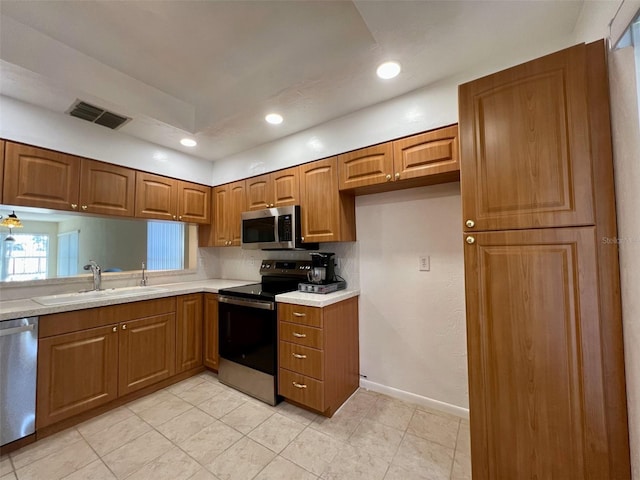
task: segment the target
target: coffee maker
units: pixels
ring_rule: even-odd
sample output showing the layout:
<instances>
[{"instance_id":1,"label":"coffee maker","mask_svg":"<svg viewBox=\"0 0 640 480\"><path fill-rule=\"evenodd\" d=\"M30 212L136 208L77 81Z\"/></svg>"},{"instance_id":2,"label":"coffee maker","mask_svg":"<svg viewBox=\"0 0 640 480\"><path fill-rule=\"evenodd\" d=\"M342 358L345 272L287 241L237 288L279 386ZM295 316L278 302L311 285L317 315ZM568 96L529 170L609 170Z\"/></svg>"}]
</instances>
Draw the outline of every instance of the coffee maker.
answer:
<instances>
[{"instance_id":1,"label":"coffee maker","mask_svg":"<svg viewBox=\"0 0 640 480\"><path fill-rule=\"evenodd\" d=\"M334 253L324 252L315 252L310 253L312 262L311 270L307 272L307 278L310 283L300 283L297 288L303 292L325 294L346 288L346 282L336 275L335 268Z\"/></svg>"}]
</instances>

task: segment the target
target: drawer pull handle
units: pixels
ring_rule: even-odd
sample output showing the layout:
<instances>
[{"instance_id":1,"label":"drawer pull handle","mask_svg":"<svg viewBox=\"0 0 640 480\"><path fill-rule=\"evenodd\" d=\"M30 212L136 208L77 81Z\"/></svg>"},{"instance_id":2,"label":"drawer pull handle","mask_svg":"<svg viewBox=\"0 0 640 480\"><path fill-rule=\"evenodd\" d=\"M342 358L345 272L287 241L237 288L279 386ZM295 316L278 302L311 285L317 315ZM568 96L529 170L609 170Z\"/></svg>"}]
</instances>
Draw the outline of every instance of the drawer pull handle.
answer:
<instances>
[{"instance_id":1,"label":"drawer pull handle","mask_svg":"<svg viewBox=\"0 0 640 480\"><path fill-rule=\"evenodd\" d=\"M305 317L306 315L305 313L293 312L293 315L296 317Z\"/></svg>"},{"instance_id":2,"label":"drawer pull handle","mask_svg":"<svg viewBox=\"0 0 640 480\"><path fill-rule=\"evenodd\" d=\"M305 384L301 384L294 381L292 383L294 387L301 389L306 389L307 387L307 385Z\"/></svg>"},{"instance_id":3,"label":"drawer pull handle","mask_svg":"<svg viewBox=\"0 0 640 480\"><path fill-rule=\"evenodd\" d=\"M306 338L306 334L299 333L297 332L293 332L292 335L297 338Z\"/></svg>"},{"instance_id":4,"label":"drawer pull handle","mask_svg":"<svg viewBox=\"0 0 640 480\"><path fill-rule=\"evenodd\" d=\"M293 357L300 359L306 359L307 357L306 355L302 354L292 353Z\"/></svg>"}]
</instances>

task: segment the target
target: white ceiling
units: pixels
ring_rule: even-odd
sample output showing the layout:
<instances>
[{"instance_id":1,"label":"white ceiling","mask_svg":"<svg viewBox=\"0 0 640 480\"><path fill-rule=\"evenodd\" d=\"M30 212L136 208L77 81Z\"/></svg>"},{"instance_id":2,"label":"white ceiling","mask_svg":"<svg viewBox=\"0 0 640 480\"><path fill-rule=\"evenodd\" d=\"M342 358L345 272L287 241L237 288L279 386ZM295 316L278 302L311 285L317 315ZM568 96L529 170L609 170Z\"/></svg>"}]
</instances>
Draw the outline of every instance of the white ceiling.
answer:
<instances>
[{"instance_id":1,"label":"white ceiling","mask_svg":"<svg viewBox=\"0 0 640 480\"><path fill-rule=\"evenodd\" d=\"M394 97L468 69L488 59L533 42L571 35L581 11L583 0L424 1L226 1L0 0L0 93L64 113L77 98L134 118L120 130L131 135L210 160L223 158ZM404 68L399 78L383 81L374 76L377 64L388 59L398 60ZM266 124L263 116L272 111L280 112L286 120L279 127ZM179 146L177 140L191 133L200 143L194 150Z\"/></svg>"}]
</instances>

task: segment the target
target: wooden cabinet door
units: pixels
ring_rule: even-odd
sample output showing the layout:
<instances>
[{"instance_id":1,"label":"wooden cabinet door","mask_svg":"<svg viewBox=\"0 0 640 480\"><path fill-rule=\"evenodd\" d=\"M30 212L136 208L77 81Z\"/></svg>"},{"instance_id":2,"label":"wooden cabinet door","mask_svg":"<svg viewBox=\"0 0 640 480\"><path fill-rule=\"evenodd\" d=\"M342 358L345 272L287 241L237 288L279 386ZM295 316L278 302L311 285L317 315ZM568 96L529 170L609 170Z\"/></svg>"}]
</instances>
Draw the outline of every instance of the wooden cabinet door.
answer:
<instances>
[{"instance_id":1,"label":"wooden cabinet door","mask_svg":"<svg viewBox=\"0 0 640 480\"><path fill-rule=\"evenodd\" d=\"M474 231L588 225L594 223L592 191L592 169L587 98L586 45L582 44L459 86L459 106L461 153L461 184L464 221L475 222Z\"/></svg>"},{"instance_id":2,"label":"wooden cabinet door","mask_svg":"<svg viewBox=\"0 0 640 480\"><path fill-rule=\"evenodd\" d=\"M81 158L44 149L6 142L4 179L3 202L9 205L19 205L48 208L60 210L78 210Z\"/></svg>"},{"instance_id":3,"label":"wooden cabinet door","mask_svg":"<svg viewBox=\"0 0 640 480\"><path fill-rule=\"evenodd\" d=\"M202 294L196 294L186 295L177 297L176 338L176 374L202 365L203 361L202 349L203 345L203 305Z\"/></svg>"},{"instance_id":4,"label":"wooden cabinet door","mask_svg":"<svg viewBox=\"0 0 640 480\"><path fill-rule=\"evenodd\" d=\"M227 237L229 228L228 224L229 220L228 207L229 209L229 190L227 185L213 187L213 216L212 239L211 246L226 246L229 241Z\"/></svg>"},{"instance_id":5,"label":"wooden cabinet door","mask_svg":"<svg viewBox=\"0 0 640 480\"><path fill-rule=\"evenodd\" d=\"M218 298L217 294L213 294L205 293L204 298L204 365L217 371L219 362L218 347Z\"/></svg>"},{"instance_id":6,"label":"wooden cabinet door","mask_svg":"<svg viewBox=\"0 0 640 480\"><path fill-rule=\"evenodd\" d=\"M134 216L135 188L135 170L110 164L87 159L83 159L81 168L80 185L80 208L83 212L122 216Z\"/></svg>"},{"instance_id":7,"label":"wooden cabinet door","mask_svg":"<svg viewBox=\"0 0 640 480\"><path fill-rule=\"evenodd\" d=\"M176 318L175 313L168 313L124 322L119 325L119 380L118 393L122 396L172 376L175 372L176 330Z\"/></svg>"},{"instance_id":8,"label":"wooden cabinet door","mask_svg":"<svg viewBox=\"0 0 640 480\"><path fill-rule=\"evenodd\" d=\"M39 339L37 393L37 411L36 416L37 428L44 427L114 400L118 394L118 326L112 325Z\"/></svg>"},{"instance_id":9,"label":"wooden cabinet door","mask_svg":"<svg viewBox=\"0 0 640 480\"><path fill-rule=\"evenodd\" d=\"M182 181L178 181L178 220L183 222L209 224L211 220L211 187Z\"/></svg>"},{"instance_id":10,"label":"wooden cabinet door","mask_svg":"<svg viewBox=\"0 0 640 480\"><path fill-rule=\"evenodd\" d=\"M393 180L393 145L391 141L383 144L361 149L344 154L338 156L339 174L339 189L344 190L371 185L383 183Z\"/></svg>"},{"instance_id":11,"label":"wooden cabinet door","mask_svg":"<svg viewBox=\"0 0 640 480\"><path fill-rule=\"evenodd\" d=\"M246 179L246 210L258 210L273 207L274 190L274 186L271 174L267 174L252 178Z\"/></svg>"},{"instance_id":12,"label":"wooden cabinet door","mask_svg":"<svg viewBox=\"0 0 640 480\"><path fill-rule=\"evenodd\" d=\"M294 167L277 171L271 174L273 189L273 203L275 207L298 205L300 204L299 181L299 167Z\"/></svg>"},{"instance_id":13,"label":"wooden cabinet door","mask_svg":"<svg viewBox=\"0 0 640 480\"><path fill-rule=\"evenodd\" d=\"M174 179L139 171L136 174L135 215L136 217L166 220L177 220L177 197L178 181Z\"/></svg>"},{"instance_id":14,"label":"wooden cabinet door","mask_svg":"<svg viewBox=\"0 0 640 480\"><path fill-rule=\"evenodd\" d=\"M394 180L403 180L458 171L460 170L458 140L458 125L446 127L394 141L393 146Z\"/></svg>"},{"instance_id":15,"label":"wooden cabinet door","mask_svg":"<svg viewBox=\"0 0 640 480\"><path fill-rule=\"evenodd\" d=\"M2 194L3 180L4 171L5 159L4 161L5 155L5 142L4 140L0 140L0 203L2 203L3 193Z\"/></svg>"},{"instance_id":16,"label":"wooden cabinet door","mask_svg":"<svg viewBox=\"0 0 640 480\"><path fill-rule=\"evenodd\" d=\"M229 184L229 207L227 211L228 215L227 219L228 231L228 237L231 246L240 246L241 242L241 214L245 209L246 201L245 190L245 180Z\"/></svg>"},{"instance_id":17,"label":"wooden cabinet door","mask_svg":"<svg viewBox=\"0 0 640 480\"><path fill-rule=\"evenodd\" d=\"M596 237L594 227L477 233L470 235L476 243L464 245L467 310L467 330L473 476L474 480L529 478L573 480L609 478L607 440L600 326L607 318L600 318L597 279Z\"/></svg>"}]
</instances>

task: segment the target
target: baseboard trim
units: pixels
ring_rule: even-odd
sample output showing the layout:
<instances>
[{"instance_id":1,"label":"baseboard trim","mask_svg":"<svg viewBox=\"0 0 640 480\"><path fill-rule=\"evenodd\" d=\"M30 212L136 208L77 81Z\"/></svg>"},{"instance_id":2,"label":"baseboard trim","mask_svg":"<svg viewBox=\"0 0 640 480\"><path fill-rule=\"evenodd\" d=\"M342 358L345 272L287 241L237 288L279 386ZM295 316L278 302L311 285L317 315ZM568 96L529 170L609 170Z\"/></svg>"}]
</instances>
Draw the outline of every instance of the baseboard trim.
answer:
<instances>
[{"instance_id":1,"label":"baseboard trim","mask_svg":"<svg viewBox=\"0 0 640 480\"><path fill-rule=\"evenodd\" d=\"M364 379L360 379L360 387L376 392L385 394L392 397L432 409L455 415L465 419L469 419L469 409L450 404L426 397L392 387L370 381Z\"/></svg>"}]
</instances>

